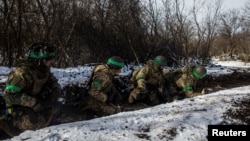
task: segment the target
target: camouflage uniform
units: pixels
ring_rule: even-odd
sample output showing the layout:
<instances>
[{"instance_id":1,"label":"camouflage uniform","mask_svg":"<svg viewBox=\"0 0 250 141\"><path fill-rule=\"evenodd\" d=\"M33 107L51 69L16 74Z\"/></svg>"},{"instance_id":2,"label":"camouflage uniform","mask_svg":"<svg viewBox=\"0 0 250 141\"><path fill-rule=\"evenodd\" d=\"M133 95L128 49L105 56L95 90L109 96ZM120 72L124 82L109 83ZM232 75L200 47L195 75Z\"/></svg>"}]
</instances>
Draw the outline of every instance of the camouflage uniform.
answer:
<instances>
[{"instance_id":1,"label":"camouflage uniform","mask_svg":"<svg viewBox=\"0 0 250 141\"><path fill-rule=\"evenodd\" d=\"M12 118L12 122L14 126L21 130L34 130L43 127L46 123L49 118L44 115L46 114L50 115L51 110L55 107L58 108L57 101L60 96L61 98L61 88L57 80L50 71L50 69L44 66L38 66L28 60L24 59L18 63L16 68L11 71L9 75L6 83L6 87L4 91L3 97L5 101L8 111Z\"/></svg>"},{"instance_id":2,"label":"camouflage uniform","mask_svg":"<svg viewBox=\"0 0 250 141\"><path fill-rule=\"evenodd\" d=\"M195 78L192 72L195 66L186 66L171 72L169 72L165 73L165 77L168 82L168 83L170 86L170 90L174 95L177 93L181 93L181 92L185 93L185 96L189 98L200 95L204 95L202 93L196 92L195 91L196 84L198 80L198 79Z\"/></svg>"},{"instance_id":3,"label":"camouflage uniform","mask_svg":"<svg viewBox=\"0 0 250 141\"><path fill-rule=\"evenodd\" d=\"M88 90L89 97L87 101L87 105L86 109L90 109L98 113L106 115L114 114L120 112L120 111L119 107L114 104L117 104L119 98L120 98L119 94L116 90L112 81L116 70L111 68L106 64L104 65L98 65L94 68L92 74L93 72L92 82L91 86L89 92Z\"/></svg>"},{"instance_id":4,"label":"camouflage uniform","mask_svg":"<svg viewBox=\"0 0 250 141\"><path fill-rule=\"evenodd\" d=\"M146 103L151 105L155 105L166 101L167 96L166 98L167 93L164 90L164 76L162 68L159 68L159 66L155 64L153 60L148 60L146 65L136 72L133 72L131 80L133 84L133 89L129 97L129 103L133 103L136 101L142 101Z\"/></svg>"}]
</instances>

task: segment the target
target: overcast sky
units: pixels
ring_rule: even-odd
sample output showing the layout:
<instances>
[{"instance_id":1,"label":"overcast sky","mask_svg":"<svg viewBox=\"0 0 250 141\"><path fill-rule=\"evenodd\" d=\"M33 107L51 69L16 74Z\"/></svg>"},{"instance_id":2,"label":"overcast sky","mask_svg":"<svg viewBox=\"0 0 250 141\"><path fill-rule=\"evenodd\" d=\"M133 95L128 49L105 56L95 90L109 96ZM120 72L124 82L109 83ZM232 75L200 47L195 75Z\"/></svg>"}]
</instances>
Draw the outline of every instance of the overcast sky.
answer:
<instances>
[{"instance_id":1,"label":"overcast sky","mask_svg":"<svg viewBox=\"0 0 250 141\"><path fill-rule=\"evenodd\" d=\"M236 8L239 9L244 7L244 5L248 2L246 1L250 1L250 0L222 0L222 8L225 9L223 8L228 9ZM194 0L186 0L185 3L192 5L193 1ZM209 2L211 1L206 1Z\"/></svg>"},{"instance_id":2,"label":"overcast sky","mask_svg":"<svg viewBox=\"0 0 250 141\"><path fill-rule=\"evenodd\" d=\"M245 6L248 1L250 1L250 0L222 0L222 5L221 10L225 12L232 9L237 9L242 10ZM212 6L219 0L195 0L196 5L194 5L200 7L200 5L204 6L203 8L199 10L198 15L198 16L202 15L203 12L206 8L207 7L202 4L203 2L204 1L205 1L205 5L208 4ZM188 12L193 5L194 0L180 0L180 2L185 2L185 7L187 11L188 9ZM163 0L157 0L158 5L162 5L162 1L165 1ZM205 13L207 13L206 11Z\"/></svg>"},{"instance_id":3,"label":"overcast sky","mask_svg":"<svg viewBox=\"0 0 250 141\"><path fill-rule=\"evenodd\" d=\"M223 7L230 8L228 9L235 8L243 8L244 6L247 2L248 1L250 1L250 0L223 0Z\"/></svg>"}]
</instances>

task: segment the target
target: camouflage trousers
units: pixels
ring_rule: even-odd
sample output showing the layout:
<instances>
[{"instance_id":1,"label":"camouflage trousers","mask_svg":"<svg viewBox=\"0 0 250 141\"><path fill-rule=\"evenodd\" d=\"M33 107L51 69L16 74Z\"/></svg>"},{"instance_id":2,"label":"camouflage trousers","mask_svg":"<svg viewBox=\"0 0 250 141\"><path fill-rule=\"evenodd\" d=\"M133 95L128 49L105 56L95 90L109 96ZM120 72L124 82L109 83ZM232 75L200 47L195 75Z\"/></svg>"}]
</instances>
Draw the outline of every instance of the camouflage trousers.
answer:
<instances>
[{"instance_id":1,"label":"camouflage trousers","mask_svg":"<svg viewBox=\"0 0 250 141\"><path fill-rule=\"evenodd\" d=\"M11 116L12 118L12 122L13 126L22 131L29 130L36 130L44 127L44 124L45 126L47 122L45 117L40 113L37 113L32 110L32 109L25 107L15 107L14 109L13 107L13 112Z\"/></svg>"}]
</instances>

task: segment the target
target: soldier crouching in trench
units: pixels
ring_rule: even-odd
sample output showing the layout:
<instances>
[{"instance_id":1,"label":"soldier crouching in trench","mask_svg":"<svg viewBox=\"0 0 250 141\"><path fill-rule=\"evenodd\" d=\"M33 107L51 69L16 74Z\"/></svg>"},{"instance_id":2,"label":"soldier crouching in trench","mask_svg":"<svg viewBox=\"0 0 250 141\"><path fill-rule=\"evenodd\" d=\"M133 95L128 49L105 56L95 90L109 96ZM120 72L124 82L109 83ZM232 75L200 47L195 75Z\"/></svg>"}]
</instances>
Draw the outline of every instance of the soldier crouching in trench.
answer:
<instances>
[{"instance_id":1,"label":"soldier crouching in trench","mask_svg":"<svg viewBox=\"0 0 250 141\"><path fill-rule=\"evenodd\" d=\"M123 66L124 66L124 60L118 56L114 56L109 58L106 64L96 65L92 72L90 88L88 91L88 96L86 101L87 103L85 108L83 109L95 111L96 116L98 116L109 115L117 113L121 111L120 107L117 104L122 98L121 94L118 91L113 83L114 76L119 75Z\"/></svg>"},{"instance_id":2,"label":"soldier crouching in trench","mask_svg":"<svg viewBox=\"0 0 250 141\"><path fill-rule=\"evenodd\" d=\"M167 61L164 56L158 55L160 56L156 56L153 60L148 60L146 65L144 65L141 69L135 70L133 71L131 79L133 89L130 94L128 100L128 102L132 104L133 103L142 102L151 106L167 102L167 93L165 88L164 75L163 68L167 63Z\"/></svg>"},{"instance_id":3,"label":"soldier crouching in trench","mask_svg":"<svg viewBox=\"0 0 250 141\"><path fill-rule=\"evenodd\" d=\"M9 117L9 121L13 127L17 128L21 132L27 130L34 130L45 127L51 124L51 121L56 117L60 110L60 102L57 100L62 97L61 92L61 88L54 75L51 73L50 68L52 65L56 56L57 51L57 47L51 44L44 42L37 42L30 46L27 58L19 60L15 69L14 69L9 73L3 95L4 101L6 105Z\"/></svg>"},{"instance_id":4,"label":"soldier crouching in trench","mask_svg":"<svg viewBox=\"0 0 250 141\"><path fill-rule=\"evenodd\" d=\"M191 98L200 95L204 95L205 93L205 88L201 89L201 91L197 91L197 82L202 79L207 75L207 71L205 67L201 66L197 66L191 65L189 66L185 66L174 71L170 72L165 72L165 78L168 91L171 101L179 99L187 98Z\"/></svg>"}]
</instances>

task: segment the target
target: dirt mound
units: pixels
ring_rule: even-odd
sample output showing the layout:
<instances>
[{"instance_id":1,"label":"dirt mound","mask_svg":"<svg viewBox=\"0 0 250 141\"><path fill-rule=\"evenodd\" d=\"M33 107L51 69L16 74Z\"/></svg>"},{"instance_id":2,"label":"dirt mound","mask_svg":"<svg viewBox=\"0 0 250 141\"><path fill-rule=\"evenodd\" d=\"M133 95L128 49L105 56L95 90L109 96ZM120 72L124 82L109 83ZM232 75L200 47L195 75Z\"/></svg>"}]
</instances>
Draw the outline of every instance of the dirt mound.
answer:
<instances>
[{"instance_id":1,"label":"dirt mound","mask_svg":"<svg viewBox=\"0 0 250 141\"><path fill-rule=\"evenodd\" d=\"M207 80L206 81L207 88L209 88L211 93L219 90L234 88L237 87L250 85L250 73L244 73L236 72L235 70L235 72L229 75L223 75L219 77L213 78L212 79L210 78ZM232 124L233 123L237 125L238 123L233 121L240 121L241 124L244 123L248 125L250 124L250 100L250 96L249 98L237 103L233 103L232 108L227 111L223 116L225 120L223 123L224 124L228 124L228 123Z\"/></svg>"},{"instance_id":2,"label":"dirt mound","mask_svg":"<svg viewBox=\"0 0 250 141\"><path fill-rule=\"evenodd\" d=\"M238 120L242 123L247 124L245 125L250 125L250 108L249 110L250 104L250 98L245 100L244 100L239 103L235 103L233 104L233 108L229 109L224 115L223 118L224 116L226 122L225 123L226 125L229 120L232 125L233 122L236 126L238 123L239 125ZM236 121L238 122L235 122Z\"/></svg>"},{"instance_id":3,"label":"dirt mound","mask_svg":"<svg viewBox=\"0 0 250 141\"><path fill-rule=\"evenodd\" d=\"M221 90L228 89L236 87L245 86L250 84L250 73L240 72L235 72L233 73L228 75L214 76L208 76L204 79L198 82L197 87L198 90L204 88L206 88L207 94ZM85 97L77 94L82 94L86 91L82 88L77 86L71 86L67 88L67 97L70 97L74 102L68 102L70 103L74 103L77 105L72 105L69 108L66 104L64 109L68 109L68 112L64 111L65 114L71 114L71 119L66 122L70 122L79 120L90 119L102 116L104 115L96 115L90 111L79 110L83 108L85 104L81 104L81 102L75 102ZM234 104L237 108L239 110L230 111L225 114L229 114L228 115L224 117L230 117L244 121L248 121L245 118L247 117L243 115L246 114L250 112L250 108L248 112L246 108L250 106L250 97L249 100L243 101L242 103L238 103ZM140 109L145 108L150 106L143 103L131 104L124 102L119 105L122 107L123 111L131 111ZM122 77L116 82L121 84L119 89L124 96L126 99L128 96L129 89L128 88L128 78L126 77ZM80 111L81 111L82 116L78 116ZM73 109L79 109L76 111ZM244 112L241 111L244 110ZM249 119L248 122L249 124Z\"/></svg>"},{"instance_id":4,"label":"dirt mound","mask_svg":"<svg viewBox=\"0 0 250 141\"><path fill-rule=\"evenodd\" d=\"M220 90L233 88L237 87L250 85L250 73L240 72L239 72L236 71L231 74L218 76L217 77L213 76L207 76L207 78L203 80L202 80L201 84L207 88L209 93L212 92L214 92Z\"/></svg>"}]
</instances>

